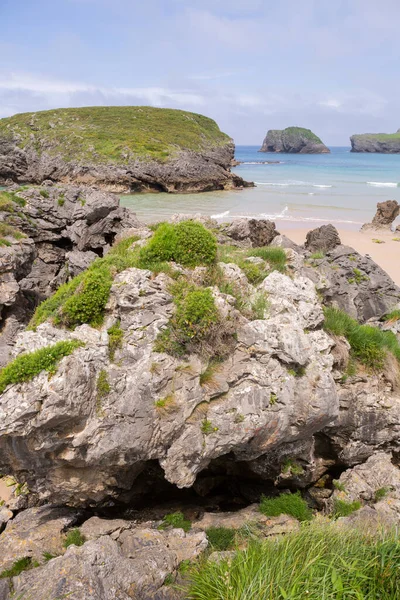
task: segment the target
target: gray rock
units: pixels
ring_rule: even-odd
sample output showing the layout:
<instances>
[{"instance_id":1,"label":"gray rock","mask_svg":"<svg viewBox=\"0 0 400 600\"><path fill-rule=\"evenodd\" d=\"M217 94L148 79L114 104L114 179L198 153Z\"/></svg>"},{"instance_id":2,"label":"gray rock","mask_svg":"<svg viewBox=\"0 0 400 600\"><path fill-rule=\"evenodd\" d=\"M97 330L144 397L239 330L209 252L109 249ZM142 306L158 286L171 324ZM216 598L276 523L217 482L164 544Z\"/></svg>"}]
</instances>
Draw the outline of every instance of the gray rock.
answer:
<instances>
[{"instance_id":1,"label":"gray rock","mask_svg":"<svg viewBox=\"0 0 400 600\"><path fill-rule=\"evenodd\" d=\"M355 134L350 137L351 145L351 152L384 153L400 153L400 140L398 135L394 134L372 134L368 133L366 134Z\"/></svg>"},{"instance_id":2,"label":"gray rock","mask_svg":"<svg viewBox=\"0 0 400 600\"><path fill-rule=\"evenodd\" d=\"M377 231L382 230L391 231L393 223L400 213L400 206L396 200L386 200L388 201L378 203L376 213L371 223L364 224L361 229L363 231L369 231L367 230Z\"/></svg>"},{"instance_id":3,"label":"gray rock","mask_svg":"<svg viewBox=\"0 0 400 600\"><path fill-rule=\"evenodd\" d=\"M193 523L193 530L200 529L204 531L211 527L225 527L231 529L238 530L247 525L255 527L260 537L269 537L294 531L299 528L299 524L296 519L287 515L281 515L277 517L268 517L261 513L258 504L233 512L215 513L205 513L202 519Z\"/></svg>"},{"instance_id":4,"label":"gray rock","mask_svg":"<svg viewBox=\"0 0 400 600\"><path fill-rule=\"evenodd\" d=\"M257 247L268 246L276 236L279 235L275 228L275 223L267 220L247 219L238 219L233 221L227 226L223 230L226 235L236 241L240 242L244 242L250 246Z\"/></svg>"},{"instance_id":5,"label":"gray rock","mask_svg":"<svg viewBox=\"0 0 400 600\"><path fill-rule=\"evenodd\" d=\"M44 506L39 508L31 508L21 512L13 519L9 521L4 532L0 536L0 571L10 568L14 562L24 557L30 557L39 562L43 562L43 553L48 552L55 555L63 553L63 531L73 524L77 514L72 509Z\"/></svg>"},{"instance_id":6,"label":"gray rock","mask_svg":"<svg viewBox=\"0 0 400 600\"><path fill-rule=\"evenodd\" d=\"M269 130L263 142L260 152L291 153L329 153L330 151L322 142L319 138L308 129L297 127L289 127L283 130Z\"/></svg>"},{"instance_id":7,"label":"gray rock","mask_svg":"<svg viewBox=\"0 0 400 600\"><path fill-rule=\"evenodd\" d=\"M325 252L331 250L342 244L338 233L336 229L333 225L329 224L330 225L325 225L308 232L306 237L305 248L311 252L320 251Z\"/></svg>"},{"instance_id":8,"label":"gray rock","mask_svg":"<svg viewBox=\"0 0 400 600\"><path fill-rule=\"evenodd\" d=\"M133 598L151 600L168 597L167 590L162 588L167 575L174 572L182 561L195 559L207 546L207 540L204 533L186 533L178 529L162 532L150 529L140 529L132 531L124 530L115 540L106 535L87 542L81 547L70 546L64 555L49 561L46 565L23 573L12 581L15 596L30 600L41 598L52 599L66 597L70 600L112 600L129 600Z\"/></svg>"}]
</instances>

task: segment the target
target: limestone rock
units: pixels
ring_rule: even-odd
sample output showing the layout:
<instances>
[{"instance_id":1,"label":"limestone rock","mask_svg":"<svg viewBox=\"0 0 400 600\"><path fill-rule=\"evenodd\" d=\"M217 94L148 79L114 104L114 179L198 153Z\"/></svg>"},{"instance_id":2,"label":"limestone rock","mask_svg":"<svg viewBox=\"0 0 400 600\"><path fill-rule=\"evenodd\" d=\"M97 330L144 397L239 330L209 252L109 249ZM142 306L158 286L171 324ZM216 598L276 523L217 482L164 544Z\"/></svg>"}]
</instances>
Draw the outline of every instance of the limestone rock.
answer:
<instances>
[{"instance_id":1,"label":"limestone rock","mask_svg":"<svg viewBox=\"0 0 400 600\"><path fill-rule=\"evenodd\" d=\"M148 600L155 600L168 597L163 585L167 575L174 572L182 561L195 559L207 546L207 540L204 533L185 533L179 529L163 532L150 529L124 530L116 540L107 535L88 541L82 547L70 546L63 556L51 560L43 566L23 573L19 576L12 579L14 594L27 600L38 600L38 598L54 598L66 597L70 600L94 599L99 600L129 600L133 598L142 598Z\"/></svg>"},{"instance_id":2,"label":"limestone rock","mask_svg":"<svg viewBox=\"0 0 400 600\"><path fill-rule=\"evenodd\" d=\"M306 237L305 248L311 252L321 251L324 252L331 250L342 244L338 233L336 229L333 225L329 224L330 225L325 225L308 232Z\"/></svg>"},{"instance_id":3,"label":"limestone rock","mask_svg":"<svg viewBox=\"0 0 400 600\"><path fill-rule=\"evenodd\" d=\"M297 127L289 127L283 130L269 130L263 142L260 152L291 153L329 153L330 151L316 135L308 129Z\"/></svg>"},{"instance_id":4,"label":"limestone rock","mask_svg":"<svg viewBox=\"0 0 400 600\"><path fill-rule=\"evenodd\" d=\"M362 231L374 230L378 231L383 230L391 231L392 225L395 220L400 214L400 206L396 200L389 200L382 202L377 203L377 210L375 215L371 223L364 224L362 227Z\"/></svg>"},{"instance_id":5,"label":"limestone rock","mask_svg":"<svg viewBox=\"0 0 400 600\"><path fill-rule=\"evenodd\" d=\"M21 512L13 519L9 521L4 532L0 536L0 571L10 568L14 562L24 557L29 557L43 563L43 553L47 552L58 556L63 550L63 531L72 525L76 518L76 513L72 509L44 506L39 508L31 508Z\"/></svg>"},{"instance_id":6,"label":"limestone rock","mask_svg":"<svg viewBox=\"0 0 400 600\"><path fill-rule=\"evenodd\" d=\"M398 134L379 134L381 133L373 134L369 133L363 134L355 134L350 137L351 145L351 152L384 153L400 153L400 136Z\"/></svg>"},{"instance_id":7,"label":"limestone rock","mask_svg":"<svg viewBox=\"0 0 400 600\"><path fill-rule=\"evenodd\" d=\"M247 245L255 247L260 247L269 245L278 234L275 227L275 223L267 220L257 219L236 219L224 229L224 233L230 238L239 242L245 242Z\"/></svg>"}]
</instances>

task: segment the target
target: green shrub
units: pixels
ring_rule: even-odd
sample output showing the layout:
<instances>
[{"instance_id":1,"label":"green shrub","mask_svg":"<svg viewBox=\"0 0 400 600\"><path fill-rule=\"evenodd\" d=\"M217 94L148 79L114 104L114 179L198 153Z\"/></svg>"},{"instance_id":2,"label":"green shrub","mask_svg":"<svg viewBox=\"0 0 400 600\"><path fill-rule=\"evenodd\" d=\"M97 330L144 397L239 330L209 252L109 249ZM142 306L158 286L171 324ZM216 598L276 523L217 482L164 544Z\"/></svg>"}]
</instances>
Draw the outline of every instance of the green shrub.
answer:
<instances>
[{"instance_id":1,"label":"green shrub","mask_svg":"<svg viewBox=\"0 0 400 600\"><path fill-rule=\"evenodd\" d=\"M185 597L191 600L380 600L394 600L399 597L398 592L400 564L400 546L396 531L381 533L373 537L356 530L339 528L333 524L328 527L312 523L303 526L299 531L260 542L253 541L246 550L240 551L230 560L212 561L201 561L192 567L189 573L190 587Z\"/></svg>"},{"instance_id":2,"label":"green shrub","mask_svg":"<svg viewBox=\"0 0 400 600\"><path fill-rule=\"evenodd\" d=\"M10 212L12 213L17 211L18 206L22 207L26 205L26 201L18 196L14 192L2 191L0 193L0 211Z\"/></svg>"},{"instance_id":3,"label":"green shrub","mask_svg":"<svg viewBox=\"0 0 400 600\"><path fill-rule=\"evenodd\" d=\"M174 512L176 513L171 513L164 516L163 521L159 526L158 529L162 530L166 529L170 527L175 528L180 528L187 532L191 529L191 522L185 518L182 512Z\"/></svg>"},{"instance_id":4,"label":"green shrub","mask_svg":"<svg viewBox=\"0 0 400 600\"><path fill-rule=\"evenodd\" d=\"M375 327L368 325L361 325L355 320L344 312L335 308L329 307L324 309L325 320L324 325L325 330L337 336L344 336L350 344L354 357L369 368L376 369L382 369L384 365L384 360L387 352L391 352L400 362L400 345L394 333L390 331L383 331Z\"/></svg>"},{"instance_id":5,"label":"green shrub","mask_svg":"<svg viewBox=\"0 0 400 600\"><path fill-rule=\"evenodd\" d=\"M205 435L209 435L214 432L218 431L218 428L213 426L212 422L210 421L206 418L204 418L201 424L201 432Z\"/></svg>"},{"instance_id":6,"label":"green shrub","mask_svg":"<svg viewBox=\"0 0 400 600\"><path fill-rule=\"evenodd\" d=\"M15 577L19 575L23 572L39 566L39 562L35 561L30 557L24 557L14 562L15 563L9 569L3 570L0 574L0 578L8 578Z\"/></svg>"},{"instance_id":7,"label":"green shrub","mask_svg":"<svg viewBox=\"0 0 400 600\"><path fill-rule=\"evenodd\" d=\"M388 487L383 487L376 490L374 496L374 502L378 502L384 498L386 497L390 490L390 488Z\"/></svg>"},{"instance_id":8,"label":"green shrub","mask_svg":"<svg viewBox=\"0 0 400 600\"><path fill-rule=\"evenodd\" d=\"M217 246L215 238L212 233L199 223L194 221L184 221L177 224L163 223L159 224L154 234L147 244L140 252L140 264L145 268L153 263L167 261L174 261L184 266L194 267L198 265L209 264L215 262L217 250Z\"/></svg>"},{"instance_id":9,"label":"green shrub","mask_svg":"<svg viewBox=\"0 0 400 600\"><path fill-rule=\"evenodd\" d=\"M9 241L5 239L0 237L0 246L4 246L8 247L12 245Z\"/></svg>"},{"instance_id":10,"label":"green shrub","mask_svg":"<svg viewBox=\"0 0 400 600\"><path fill-rule=\"evenodd\" d=\"M98 398L104 398L110 393L111 389L108 379L107 373L104 369L99 372L99 373L96 386L97 394Z\"/></svg>"},{"instance_id":11,"label":"green shrub","mask_svg":"<svg viewBox=\"0 0 400 600\"><path fill-rule=\"evenodd\" d=\"M49 198L49 192L46 190L40 190L40 195L44 198Z\"/></svg>"},{"instance_id":12,"label":"green shrub","mask_svg":"<svg viewBox=\"0 0 400 600\"><path fill-rule=\"evenodd\" d=\"M78 528L74 528L69 531L68 532L65 537L63 544L64 548L68 548L70 545L81 546L85 543L86 539L85 537Z\"/></svg>"},{"instance_id":13,"label":"green shrub","mask_svg":"<svg viewBox=\"0 0 400 600\"><path fill-rule=\"evenodd\" d=\"M114 325L107 330L108 336L108 342L109 356L111 361L115 360L114 359L116 350L122 347L123 337L123 332L120 326L120 321L118 320Z\"/></svg>"},{"instance_id":14,"label":"green shrub","mask_svg":"<svg viewBox=\"0 0 400 600\"><path fill-rule=\"evenodd\" d=\"M304 470L302 466L294 460L290 459L286 459L283 464L281 469L283 474L290 474L294 476L299 476L304 474Z\"/></svg>"},{"instance_id":15,"label":"green shrub","mask_svg":"<svg viewBox=\"0 0 400 600\"><path fill-rule=\"evenodd\" d=\"M15 227L3 222L0 222L0 236L8 237L12 237L17 240L21 240L27 236L21 232Z\"/></svg>"},{"instance_id":16,"label":"green shrub","mask_svg":"<svg viewBox=\"0 0 400 600\"><path fill-rule=\"evenodd\" d=\"M30 380L43 371L47 371L51 374L55 373L58 363L62 358L71 354L75 349L84 345L82 341L78 340L72 340L70 341L61 341L52 346L45 347L30 353L23 354L17 357L0 371L0 393L4 392L7 386L11 384L20 383Z\"/></svg>"},{"instance_id":17,"label":"green shrub","mask_svg":"<svg viewBox=\"0 0 400 600\"><path fill-rule=\"evenodd\" d=\"M260 507L260 511L267 516L278 516L282 514L286 514L292 516L300 521L309 521L312 517L312 512L305 501L301 496L299 490L298 492L290 494L283 493L274 498L268 498L264 496L261 498Z\"/></svg>"},{"instance_id":18,"label":"green shrub","mask_svg":"<svg viewBox=\"0 0 400 600\"><path fill-rule=\"evenodd\" d=\"M99 326L102 322L104 313L104 309L107 303L113 280L112 274L106 266L101 265L97 268L86 271L81 283L76 290L74 295L69 297L65 302L61 311L61 318L63 323L69 327L74 327L83 323L87 323L93 326Z\"/></svg>"},{"instance_id":19,"label":"green shrub","mask_svg":"<svg viewBox=\"0 0 400 600\"><path fill-rule=\"evenodd\" d=\"M312 253L310 258L314 260L324 259L323 258L325 257L325 253L322 251L317 251L313 253Z\"/></svg>"},{"instance_id":20,"label":"green shrub","mask_svg":"<svg viewBox=\"0 0 400 600\"><path fill-rule=\"evenodd\" d=\"M176 308L175 313L171 319L167 328L157 338L154 349L158 352L166 352L175 355L183 355L186 351L186 346L191 342L199 342L205 339L211 327L217 323L219 319L219 315L211 290L208 288L204 289L190 284L183 280L176 283L172 286L171 290Z\"/></svg>"},{"instance_id":21,"label":"green shrub","mask_svg":"<svg viewBox=\"0 0 400 600\"><path fill-rule=\"evenodd\" d=\"M235 538L235 530L230 528L222 527L211 527L206 530L206 534L210 544L213 549L217 551L226 551L230 549L234 546Z\"/></svg>"},{"instance_id":22,"label":"green shrub","mask_svg":"<svg viewBox=\"0 0 400 600\"><path fill-rule=\"evenodd\" d=\"M383 317L383 320L388 321L395 321L400 320L400 309L395 309Z\"/></svg>"},{"instance_id":23,"label":"green shrub","mask_svg":"<svg viewBox=\"0 0 400 600\"><path fill-rule=\"evenodd\" d=\"M361 502L357 501L349 502L335 498L334 500L333 517L335 518L344 517L349 515L361 508Z\"/></svg>"}]
</instances>

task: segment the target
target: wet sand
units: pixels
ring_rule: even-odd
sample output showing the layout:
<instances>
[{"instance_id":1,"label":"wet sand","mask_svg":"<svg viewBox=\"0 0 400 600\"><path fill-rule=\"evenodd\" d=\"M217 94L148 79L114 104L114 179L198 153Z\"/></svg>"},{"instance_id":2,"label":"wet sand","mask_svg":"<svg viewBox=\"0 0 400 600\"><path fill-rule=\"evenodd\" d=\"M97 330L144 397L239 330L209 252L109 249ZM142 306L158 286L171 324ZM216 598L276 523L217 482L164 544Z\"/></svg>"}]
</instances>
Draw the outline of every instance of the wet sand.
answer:
<instances>
[{"instance_id":1,"label":"wet sand","mask_svg":"<svg viewBox=\"0 0 400 600\"><path fill-rule=\"evenodd\" d=\"M339 235L343 244L353 247L358 252L363 255L367 254L388 273L395 282L400 286L400 234L396 233L367 232L353 231L338 228ZM299 228L286 228L278 223L277 229L298 244L304 244L309 229ZM377 243L372 240L379 240L384 243ZM399 241L395 241L397 237Z\"/></svg>"}]
</instances>

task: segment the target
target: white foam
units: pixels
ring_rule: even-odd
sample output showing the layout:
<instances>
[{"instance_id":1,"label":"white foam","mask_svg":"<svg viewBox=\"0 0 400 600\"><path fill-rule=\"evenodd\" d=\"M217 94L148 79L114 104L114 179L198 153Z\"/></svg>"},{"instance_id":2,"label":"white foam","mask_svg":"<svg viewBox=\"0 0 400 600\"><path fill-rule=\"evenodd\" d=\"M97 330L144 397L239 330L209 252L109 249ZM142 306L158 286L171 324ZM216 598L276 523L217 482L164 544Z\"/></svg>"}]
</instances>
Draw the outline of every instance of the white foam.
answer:
<instances>
[{"instance_id":1,"label":"white foam","mask_svg":"<svg viewBox=\"0 0 400 600\"><path fill-rule=\"evenodd\" d=\"M398 187L398 183L392 182L375 182L371 181L373 182L367 182L368 185L378 187L387 187L394 188Z\"/></svg>"},{"instance_id":2,"label":"white foam","mask_svg":"<svg viewBox=\"0 0 400 600\"><path fill-rule=\"evenodd\" d=\"M332 185L327 185L317 184L313 184L313 187L320 188L331 188L334 186Z\"/></svg>"},{"instance_id":3,"label":"white foam","mask_svg":"<svg viewBox=\"0 0 400 600\"><path fill-rule=\"evenodd\" d=\"M315 184L311 182L291 180L286 182L255 182L256 185L262 185L272 187L287 187L296 186L305 187L326 188L331 188L334 186L330 184Z\"/></svg>"},{"instance_id":4,"label":"white foam","mask_svg":"<svg viewBox=\"0 0 400 600\"><path fill-rule=\"evenodd\" d=\"M225 217L229 215L230 213L229 209L228 211L225 211L225 212L213 215L211 215L211 218L216 219L220 219Z\"/></svg>"}]
</instances>

